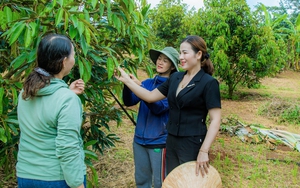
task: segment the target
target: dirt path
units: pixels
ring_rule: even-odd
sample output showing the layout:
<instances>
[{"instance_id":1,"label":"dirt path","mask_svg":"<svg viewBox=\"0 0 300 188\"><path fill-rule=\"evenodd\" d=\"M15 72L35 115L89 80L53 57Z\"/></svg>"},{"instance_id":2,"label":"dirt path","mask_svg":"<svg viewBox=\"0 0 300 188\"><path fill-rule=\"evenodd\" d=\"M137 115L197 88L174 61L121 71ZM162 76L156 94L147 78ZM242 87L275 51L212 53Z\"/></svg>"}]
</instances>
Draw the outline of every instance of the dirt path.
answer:
<instances>
[{"instance_id":1,"label":"dirt path","mask_svg":"<svg viewBox=\"0 0 300 188\"><path fill-rule=\"evenodd\" d=\"M235 100L237 101L229 100L222 100L222 118L232 115L236 116L243 121L248 124L260 124L269 128L274 128L288 131L296 133L300 133L299 126L293 126L286 124L279 124L273 119L260 115L259 114L259 109L263 105L274 100L282 98L287 100L291 100L296 101L300 104L300 73L298 72L286 71L273 78L266 78L262 80L262 87L258 89L251 89L245 88L238 90L241 92L247 92L246 96L241 100Z\"/></svg>"}]
</instances>

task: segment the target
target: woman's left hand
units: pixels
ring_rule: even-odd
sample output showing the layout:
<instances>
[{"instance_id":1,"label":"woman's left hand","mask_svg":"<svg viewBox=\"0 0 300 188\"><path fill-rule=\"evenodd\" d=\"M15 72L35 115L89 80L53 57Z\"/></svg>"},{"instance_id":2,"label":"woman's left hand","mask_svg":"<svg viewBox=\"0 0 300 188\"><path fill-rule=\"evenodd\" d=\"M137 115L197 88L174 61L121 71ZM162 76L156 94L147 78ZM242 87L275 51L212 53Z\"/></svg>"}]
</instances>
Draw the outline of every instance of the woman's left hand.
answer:
<instances>
[{"instance_id":1,"label":"woman's left hand","mask_svg":"<svg viewBox=\"0 0 300 188\"><path fill-rule=\"evenodd\" d=\"M200 151L198 154L196 165L196 173L197 177L199 174L199 170L200 172L201 174L203 178L205 174L208 174L209 162L209 160L208 153Z\"/></svg>"},{"instance_id":2,"label":"woman's left hand","mask_svg":"<svg viewBox=\"0 0 300 188\"><path fill-rule=\"evenodd\" d=\"M130 78L138 85L139 85L140 87L141 83L133 74L129 74Z\"/></svg>"},{"instance_id":3,"label":"woman's left hand","mask_svg":"<svg viewBox=\"0 0 300 188\"><path fill-rule=\"evenodd\" d=\"M71 90L76 94L78 95L83 93L84 91L85 84L83 80L81 79L79 79L74 81L70 84L69 89Z\"/></svg>"}]
</instances>

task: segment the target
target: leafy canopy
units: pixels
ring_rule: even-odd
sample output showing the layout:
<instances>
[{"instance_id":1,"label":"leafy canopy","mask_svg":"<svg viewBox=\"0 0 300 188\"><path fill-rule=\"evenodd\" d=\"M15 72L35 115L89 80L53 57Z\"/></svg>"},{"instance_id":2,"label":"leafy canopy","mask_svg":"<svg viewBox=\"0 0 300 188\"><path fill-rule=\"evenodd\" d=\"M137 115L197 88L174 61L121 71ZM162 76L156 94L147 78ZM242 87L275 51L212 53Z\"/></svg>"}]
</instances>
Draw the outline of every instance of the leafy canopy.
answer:
<instances>
[{"instance_id":1,"label":"leafy canopy","mask_svg":"<svg viewBox=\"0 0 300 188\"><path fill-rule=\"evenodd\" d=\"M24 80L36 65L36 51L38 43L46 33L58 33L66 35L72 40L76 53L76 63L71 73L63 79L68 83L81 77L86 83L85 95L80 96L84 106L85 120L82 132L86 149L90 146L101 153L105 148L113 146L118 137L114 134L109 132L109 122L115 119L120 125L122 114L116 106L116 101L111 95L120 96L121 87L112 76L115 69L118 65L123 65L133 72L136 72L137 67L146 66L148 63L142 63L145 54L152 45L149 39L150 35L149 26L145 23L150 7L145 0L141 0L139 4L132 0L88 0L84 1L62 0L47 1L43 0L29 0L25 1L13 0L3 0L0 4L0 74L0 122L0 149L0 165L9 164L7 154L17 151L16 143L18 143L19 131L16 113L17 97ZM95 153L86 150L87 159L97 159ZM86 162L91 165L90 160Z\"/></svg>"}]
</instances>

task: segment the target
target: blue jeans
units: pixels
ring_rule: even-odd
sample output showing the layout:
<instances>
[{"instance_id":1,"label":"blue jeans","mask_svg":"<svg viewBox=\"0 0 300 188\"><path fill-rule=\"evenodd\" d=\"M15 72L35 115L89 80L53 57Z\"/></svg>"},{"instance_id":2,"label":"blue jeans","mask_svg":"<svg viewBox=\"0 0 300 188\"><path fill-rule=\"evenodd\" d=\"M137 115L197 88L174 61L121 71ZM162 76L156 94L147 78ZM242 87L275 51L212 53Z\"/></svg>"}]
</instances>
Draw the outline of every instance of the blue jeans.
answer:
<instances>
[{"instance_id":1,"label":"blue jeans","mask_svg":"<svg viewBox=\"0 0 300 188\"><path fill-rule=\"evenodd\" d=\"M152 188L152 182L154 188L161 188L163 180L165 176L165 148L159 148L153 149L147 148L138 144L134 142L133 143L134 160L135 168L135 177L136 187L139 188Z\"/></svg>"},{"instance_id":2,"label":"blue jeans","mask_svg":"<svg viewBox=\"0 0 300 188\"><path fill-rule=\"evenodd\" d=\"M65 180L49 181L37 180L33 179L19 178L18 176L17 180L18 182L18 188L69 188ZM83 181L85 188L86 186L86 176L84 176L84 183Z\"/></svg>"}]
</instances>

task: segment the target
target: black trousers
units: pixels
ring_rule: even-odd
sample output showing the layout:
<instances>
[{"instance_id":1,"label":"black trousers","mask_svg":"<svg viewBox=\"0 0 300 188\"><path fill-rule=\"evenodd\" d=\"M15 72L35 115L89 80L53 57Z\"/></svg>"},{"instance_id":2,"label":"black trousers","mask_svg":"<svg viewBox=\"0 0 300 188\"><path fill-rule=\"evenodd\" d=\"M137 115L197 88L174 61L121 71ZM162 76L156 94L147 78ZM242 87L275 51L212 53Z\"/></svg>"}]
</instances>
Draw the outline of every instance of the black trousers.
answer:
<instances>
[{"instance_id":1,"label":"black trousers","mask_svg":"<svg viewBox=\"0 0 300 188\"><path fill-rule=\"evenodd\" d=\"M188 136L184 137L180 136L176 136L169 134L168 135L166 143L166 169L168 175L174 168L175 168L181 164L191 161L196 160L199 152L199 150L205 138L205 135L195 136Z\"/></svg>"}]
</instances>

